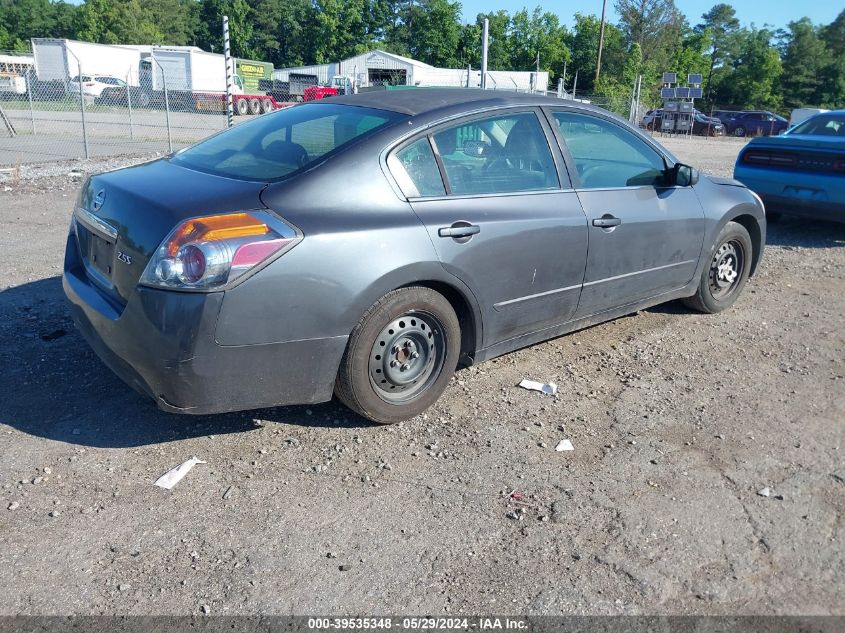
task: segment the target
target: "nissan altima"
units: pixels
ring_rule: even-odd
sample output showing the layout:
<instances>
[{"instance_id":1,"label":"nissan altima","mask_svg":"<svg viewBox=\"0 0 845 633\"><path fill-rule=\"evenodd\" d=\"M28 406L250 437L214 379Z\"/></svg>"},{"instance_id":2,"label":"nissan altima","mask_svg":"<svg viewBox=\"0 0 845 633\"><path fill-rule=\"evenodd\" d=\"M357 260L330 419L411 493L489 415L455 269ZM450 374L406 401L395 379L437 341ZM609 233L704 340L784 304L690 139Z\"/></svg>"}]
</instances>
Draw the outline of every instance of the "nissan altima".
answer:
<instances>
[{"instance_id":1,"label":"nissan altima","mask_svg":"<svg viewBox=\"0 0 845 633\"><path fill-rule=\"evenodd\" d=\"M543 96L461 89L412 89L336 97L264 115L159 160L90 177L75 205L67 242L63 284L77 328L109 368L168 412L200 414L326 401L335 396L361 416L386 424L418 415L440 396L457 367L471 364L676 298L699 311L714 313L732 306L760 263L767 225L761 199L735 180L704 176L614 115L594 107Z\"/></svg>"}]
</instances>

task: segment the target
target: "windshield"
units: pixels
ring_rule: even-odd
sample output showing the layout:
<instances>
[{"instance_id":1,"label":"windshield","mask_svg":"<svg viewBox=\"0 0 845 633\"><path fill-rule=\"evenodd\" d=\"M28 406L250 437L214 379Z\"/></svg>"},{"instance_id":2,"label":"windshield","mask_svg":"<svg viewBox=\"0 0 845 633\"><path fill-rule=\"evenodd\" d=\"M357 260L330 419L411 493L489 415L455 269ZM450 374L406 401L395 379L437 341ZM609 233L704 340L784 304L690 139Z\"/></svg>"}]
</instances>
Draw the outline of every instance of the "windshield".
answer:
<instances>
[{"instance_id":1,"label":"windshield","mask_svg":"<svg viewBox=\"0 0 845 633\"><path fill-rule=\"evenodd\" d=\"M822 114L810 118L800 123L790 130L789 134L799 134L825 136L833 136L845 138L845 114Z\"/></svg>"},{"instance_id":2,"label":"windshield","mask_svg":"<svg viewBox=\"0 0 845 633\"><path fill-rule=\"evenodd\" d=\"M389 124L408 117L393 112L352 106L321 103L291 107L236 126L179 152L171 158L171 162L196 170L221 176L248 180L265 181L279 179L302 169L338 151L355 140Z\"/></svg>"}]
</instances>

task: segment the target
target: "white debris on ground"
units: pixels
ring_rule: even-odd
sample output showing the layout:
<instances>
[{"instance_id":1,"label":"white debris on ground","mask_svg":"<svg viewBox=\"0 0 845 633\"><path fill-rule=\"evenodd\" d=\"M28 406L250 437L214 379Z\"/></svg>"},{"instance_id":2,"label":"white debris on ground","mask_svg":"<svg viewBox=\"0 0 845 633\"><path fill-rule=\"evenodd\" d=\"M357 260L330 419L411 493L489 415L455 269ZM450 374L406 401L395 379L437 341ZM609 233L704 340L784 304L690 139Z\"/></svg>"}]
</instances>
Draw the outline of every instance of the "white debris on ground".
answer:
<instances>
[{"instance_id":1,"label":"white debris on ground","mask_svg":"<svg viewBox=\"0 0 845 633\"><path fill-rule=\"evenodd\" d=\"M555 395L558 386L554 383L543 383L528 379L524 379L517 385L525 389L539 391L548 395Z\"/></svg>"},{"instance_id":2,"label":"white debris on ground","mask_svg":"<svg viewBox=\"0 0 845 633\"><path fill-rule=\"evenodd\" d=\"M197 464L205 464L206 462L195 457L191 458L170 470L160 477L154 484L159 487L170 490Z\"/></svg>"},{"instance_id":3,"label":"white debris on ground","mask_svg":"<svg viewBox=\"0 0 845 633\"><path fill-rule=\"evenodd\" d=\"M568 451L573 451L574 447L569 439L564 439L559 442L555 448L555 450L559 452Z\"/></svg>"}]
</instances>

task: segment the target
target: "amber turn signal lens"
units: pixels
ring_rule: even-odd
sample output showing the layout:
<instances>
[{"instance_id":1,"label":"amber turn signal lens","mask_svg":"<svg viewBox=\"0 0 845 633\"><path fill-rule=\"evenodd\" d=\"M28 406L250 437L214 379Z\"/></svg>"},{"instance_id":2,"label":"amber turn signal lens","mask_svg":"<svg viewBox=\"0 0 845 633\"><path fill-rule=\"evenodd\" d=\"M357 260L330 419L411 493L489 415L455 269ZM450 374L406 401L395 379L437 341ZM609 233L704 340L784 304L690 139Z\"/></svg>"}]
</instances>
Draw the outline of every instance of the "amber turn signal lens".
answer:
<instances>
[{"instance_id":1,"label":"amber turn signal lens","mask_svg":"<svg viewBox=\"0 0 845 633\"><path fill-rule=\"evenodd\" d=\"M183 223L172 236L167 245L167 251L170 256L174 256L182 245L190 242L207 241L216 241L236 238L265 235L270 232L270 228L263 222L249 213L237 213L222 215L208 216Z\"/></svg>"}]
</instances>

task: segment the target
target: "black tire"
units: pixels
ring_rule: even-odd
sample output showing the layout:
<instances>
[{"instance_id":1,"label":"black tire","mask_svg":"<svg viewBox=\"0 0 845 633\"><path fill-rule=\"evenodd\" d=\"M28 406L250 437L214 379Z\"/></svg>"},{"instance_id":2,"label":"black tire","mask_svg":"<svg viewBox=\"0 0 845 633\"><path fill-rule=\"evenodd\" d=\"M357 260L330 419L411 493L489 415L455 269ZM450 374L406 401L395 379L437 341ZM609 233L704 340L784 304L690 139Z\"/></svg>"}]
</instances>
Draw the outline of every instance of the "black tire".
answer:
<instances>
[{"instance_id":1,"label":"black tire","mask_svg":"<svg viewBox=\"0 0 845 633\"><path fill-rule=\"evenodd\" d=\"M257 115L261 113L261 105L259 99L255 98L249 98L249 112L253 115Z\"/></svg>"},{"instance_id":2,"label":"black tire","mask_svg":"<svg viewBox=\"0 0 845 633\"><path fill-rule=\"evenodd\" d=\"M235 105L234 109L236 114L241 116L249 114L249 104L248 100L244 99L239 99L235 101Z\"/></svg>"},{"instance_id":3,"label":"black tire","mask_svg":"<svg viewBox=\"0 0 845 633\"><path fill-rule=\"evenodd\" d=\"M362 416L378 423L389 424L409 419L423 412L439 398L453 374L459 360L461 337L459 321L450 303L440 293L425 287L409 287L391 291L367 310L353 330L341 362L335 386L335 395L348 407Z\"/></svg>"},{"instance_id":4,"label":"black tire","mask_svg":"<svg viewBox=\"0 0 845 633\"><path fill-rule=\"evenodd\" d=\"M261 100L261 113L265 114L273 111L274 108L271 99L267 98Z\"/></svg>"},{"instance_id":5,"label":"black tire","mask_svg":"<svg viewBox=\"0 0 845 633\"><path fill-rule=\"evenodd\" d=\"M683 300L688 307L709 314L720 312L732 306L741 293L750 273L753 254L753 247L749 233L740 223L728 222L719 233L710 252L709 260L703 271L696 294Z\"/></svg>"},{"instance_id":6,"label":"black tire","mask_svg":"<svg viewBox=\"0 0 845 633\"><path fill-rule=\"evenodd\" d=\"M734 136L739 137L745 137L746 133L745 127L739 126L738 127L734 129Z\"/></svg>"}]
</instances>

